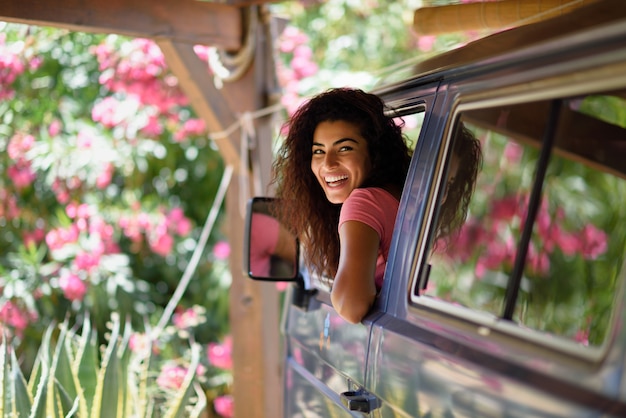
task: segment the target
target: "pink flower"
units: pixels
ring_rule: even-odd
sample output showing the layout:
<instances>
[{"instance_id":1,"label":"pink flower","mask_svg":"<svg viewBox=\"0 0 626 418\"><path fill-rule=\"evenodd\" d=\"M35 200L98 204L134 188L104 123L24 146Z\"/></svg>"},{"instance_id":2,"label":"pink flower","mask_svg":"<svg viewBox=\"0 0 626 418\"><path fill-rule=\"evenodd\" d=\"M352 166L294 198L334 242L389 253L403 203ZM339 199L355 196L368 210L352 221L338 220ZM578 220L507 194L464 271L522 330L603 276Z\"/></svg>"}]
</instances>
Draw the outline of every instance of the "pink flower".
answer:
<instances>
[{"instance_id":1,"label":"pink flower","mask_svg":"<svg viewBox=\"0 0 626 418\"><path fill-rule=\"evenodd\" d=\"M11 160L18 161L25 159L25 155L33 146L35 142L35 138L31 135L23 135L17 134L12 137L7 147L7 152Z\"/></svg>"},{"instance_id":2,"label":"pink flower","mask_svg":"<svg viewBox=\"0 0 626 418\"><path fill-rule=\"evenodd\" d=\"M518 208L518 198L515 196L510 196L497 200L492 203L491 217L495 220L502 220L507 221L513 218L517 214Z\"/></svg>"},{"instance_id":3,"label":"pink flower","mask_svg":"<svg viewBox=\"0 0 626 418\"><path fill-rule=\"evenodd\" d=\"M77 268L75 269L89 272L100 265L100 256L99 251L93 252L89 252L80 251L76 256L74 260L74 266Z\"/></svg>"},{"instance_id":4,"label":"pink flower","mask_svg":"<svg viewBox=\"0 0 626 418\"><path fill-rule=\"evenodd\" d=\"M223 417L228 418L232 417L234 413L234 398L230 395L222 395L224 396L219 396L215 398L214 402L214 406L216 413Z\"/></svg>"},{"instance_id":5,"label":"pink flower","mask_svg":"<svg viewBox=\"0 0 626 418\"><path fill-rule=\"evenodd\" d=\"M279 292L285 291L288 288L289 282L276 282L275 287L276 285L276 290Z\"/></svg>"},{"instance_id":6,"label":"pink flower","mask_svg":"<svg viewBox=\"0 0 626 418\"><path fill-rule=\"evenodd\" d=\"M223 369L228 370L232 369L232 338L229 336L227 336L222 344L216 343L209 343L207 350L207 354L209 362L216 367Z\"/></svg>"},{"instance_id":7,"label":"pink flower","mask_svg":"<svg viewBox=\"0 0 626 418\"><path fill-rule=\"evenodd\" d=\"M227 260L230 254L230 247L228 243L224 241L218 241L213 248L213 253L216 259L221 260Z\"/></svg>"},{"instance_id":8,"label":"pink flower","mask_svg":"<svg viewBox=\"0 0 626 418\"><path fill-rule=\"evenodd\" d=\"M87 286L85 282L80 279L77 275L71 273L69 274L65 274L59 278L59 285L63 292L65 297L69 300L74 301L82 301L87 291Z\"/></svg>"},{"instance_id":9,"label":"pink flower","mask_svg":"<svg viewBox=\"0 0 626 418\"><path fill-rule=\"evenodd\" d=\"M202 61L207 62L208 62L208 59L210 47L202 45L195 45L194 44L193 49L196 54Z\"/></svg>"},{"instance_id":10,"label":"pink flower","mask_svg":"<svg viewBox=\"0 0 626 418\"><path fill-rule=\"evenodd\" d=\"M177 235L182 236L186 236L190 232L192 228L191 221L187 218L186 218L182 209L178 207L172 209L166 216L167 223L170 227L169 229L174 231Z\"/></svg>"},{"instance_id":11,"label":"pink flower","mask_svg":"<svg viewBox=\"0 0 626 418\"><path fill-rule=\"evenodd\" d=\"M96 179L96 187L100 189L104 189L111 183L115 167L110 163L105 163L104 167Z\"/></svg>"},{"instance_id":12,"label":"pink flower","mask_svg":"<svg viewBox=\"0 0 626 418\"><path fill-rule=\"evenodd\" d=\"M552 237L554 241L558 248L562 251L564 255L572 256L580 250L581 243L579 238L573 234L562 231L561 229L557 227L552 232Z\"/></svg>"},{"instance_id":13,"label":"pink flower","mask_svg":"<svg viewBox=\"0 0 626 418\"><path fill-rule=\"evenodd\" d=\"M147 334L143 333L133 333L129 340L129 347L132 352L137 353L141 353L146 351L152 344L152 352L157 353L159 352L158 348Z\"/></svg>"},{"instance_id":14,"label":"pink flower","mask_svg":"<svg viewBox=\"0 0 626 418\"><path fill-rule=\"evenodd\" d=\"M36 245L43 241L45 236L45 231L41 228L36 228L35 230L30 232L26 231L23 233L23 237L24 245L27 246L32 245Z\"/></svg>"},{"instance_id":15,"label":"pink flower","mask_svg":"<svg viewBox=\"0 0 626 418\"><path fill-rule=\"evenodd\" d=\"M163 367L157 379L157 383L161 388L168 389L179 389L182 385L184 381L185 377L187 373L187 369L183 367L175 365L170 364Z\"/></svg>"},{"instance_id":16,"label":"pink flower","mask_svg":"<svg viewBox=\"0 0 626 418\"><path fill-rule=\"evenodd\" d=\"M23 331L31 321L36 319L36 314L29 314L21 309L18 305L9 300L0 309L0 323L9 325L15 329L17 334L21 336Z\"/></svg>"},{"instance_id":17,"label":"pink flower","mask_svg":"<svg viewBox=\"0 0 626 418\"><path fill-rule=\"evenodd\" d=\"M595 259L607 250L607 234L603 231L591 224L587 224L583 229L581 236L582 245L581 246L582 255L587 259Z\"/></svg>"},{"instance_id":18,"label":"pink flower","mask_svg":"<svg viewBox=\"0 0 626 418\"><path fill-rule=\"evenodd\" d=\"M174 239L169 234L165 233L158 233L156 238L150 242L150 246L153 252L164 257L168 255L172 252L174 244Z\"/></svg>"},{"instance_id":19,"label":"pink flower","mask_svg":"<svg viewBox=\"0 0 626 418\"><path fill-rule=\"evenodd\" d=\"M419 50L426 52L431 51L435 43L436 39L436 37L431 35L426 35L428 36L419 36L417 45Z\"/></svg>"},{"instance_id":20,"label":"pink flower","mask_svg":"<svg viewBox=\"0 0 626 418\"><path fill-rule=\"evenodd\" d=\"M194 327L199 325L204 322L205 318L203 314L203 308L197 306L184 310L178 310L173 316L172 320L175 326L179 329L186 329Z\"/></svg>"},{"instance_id":21,"label":"pink flower","mask_svg":"<svg viewBox=\"0 0 626 418\"><path fill-rule=\"evenodd\" d=\"M60 121L58 119L54 119L50 124L48 128L48 133L50 137L54 137L58 135L61 131L62 126Z\"/></svg>"},{"instance_id":22,"label":"pink flower","mask_svg":"<svg viewBox=\"0 0 626 418\"><path fill-rule=\"evenodd\" d=\"M7 168L7 175L10 177L16 188L16 189L21 190L29 186L33 183L36 178L36 174L32 170L29 162L24 162L13 165Z\"/></svg>"}]
</instances>

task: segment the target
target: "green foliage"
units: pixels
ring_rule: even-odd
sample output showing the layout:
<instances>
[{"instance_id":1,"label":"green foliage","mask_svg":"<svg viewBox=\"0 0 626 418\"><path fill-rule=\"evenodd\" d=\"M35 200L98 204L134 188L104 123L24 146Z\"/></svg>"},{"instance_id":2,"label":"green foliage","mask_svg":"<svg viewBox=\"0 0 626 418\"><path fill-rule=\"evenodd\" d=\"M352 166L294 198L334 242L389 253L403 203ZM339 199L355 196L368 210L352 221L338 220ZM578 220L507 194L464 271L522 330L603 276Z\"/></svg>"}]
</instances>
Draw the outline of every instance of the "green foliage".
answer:
<instances>
[{"instance_id":1,"label":"green foliage","mask_svg":"<svg viewBox=\"0 0 626 418\"><path fill-rule=\"evenodd\" d=\"M189 350L189 366L180 386L165 390L157 385L153 376L156 362L152 348L134 351L129 348L130 326L123 331L120 323L114 315L107 344L99 356L97 332L86 322L80 334L69 328L67 321L59 326L51 325L47 329L37 355L37 361L29 380L26 380L20 369L15 352L4 339L0 345L0 417L125 417L198 417L206 405L205 395L193 377L200 360L198 344L192 345Z\"/></svg>"}]
</instances>

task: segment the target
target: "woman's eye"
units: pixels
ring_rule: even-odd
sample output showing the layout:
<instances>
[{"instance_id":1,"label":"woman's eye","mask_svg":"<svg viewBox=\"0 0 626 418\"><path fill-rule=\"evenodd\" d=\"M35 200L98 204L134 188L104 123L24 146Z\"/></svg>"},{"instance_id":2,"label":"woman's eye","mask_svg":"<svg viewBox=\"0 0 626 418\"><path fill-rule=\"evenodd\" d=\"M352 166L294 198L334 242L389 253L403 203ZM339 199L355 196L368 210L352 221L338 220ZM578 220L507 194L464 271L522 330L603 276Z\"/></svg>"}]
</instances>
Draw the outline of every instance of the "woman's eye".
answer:
<instances>
[{"instance_id":1,"label":"woman's eye","mask_svg":"<svg viewBox=\"0 0 626 418\"><path fill-rule=\"evenodd\" d=\"M315 149L311 152L315 155L316 154L323 154L323 151L320 149Z\"/></svg>"},{"instance_id":2,"label":"woman's eye","mask_svg":"<svg viewBox=\"0 0 626 418\"><path fill-rule=\"evenodd\" d=\"M342 146L339 151L349 151L353 149L352 147L348 146Z\"/></svg>"}]
</instances>

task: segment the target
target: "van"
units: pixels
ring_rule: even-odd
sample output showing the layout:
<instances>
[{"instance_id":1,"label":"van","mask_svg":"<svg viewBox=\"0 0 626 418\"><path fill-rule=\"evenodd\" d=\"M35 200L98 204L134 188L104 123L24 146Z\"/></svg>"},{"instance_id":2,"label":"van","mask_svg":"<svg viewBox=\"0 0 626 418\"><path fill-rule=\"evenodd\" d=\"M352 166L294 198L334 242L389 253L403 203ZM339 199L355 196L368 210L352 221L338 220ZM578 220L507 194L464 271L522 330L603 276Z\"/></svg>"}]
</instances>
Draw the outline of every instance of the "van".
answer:
<instances>
[{"instance_id":1,"label":"van","mask_svg":"<svg viewBox=\"0 0 626 418\"><path fill-rule=\"evenodd\" d=\"M620 1L599 1L562 17L495 34L418 65L418 75L374 90L402 117L415 148L400 203L382 289L370 313L358 324L348 324L334 312L325 282L309 274L297 258L277 263L262 271L251 268L251 255L258 241L250 237L256 213L271 214L272 199L258 197L250 201L247 220L245 270L252 279L295 282L287 292L283 314L284 378L284 417L593 417L626 416L626 286L626 9ZM463 223L448 235L441 235L444 201L450 198L445 190L457 180L451 166L456 131L464 127L480 140L482 160L470 199L463 210Z\"/></svg>"}]
</instances>

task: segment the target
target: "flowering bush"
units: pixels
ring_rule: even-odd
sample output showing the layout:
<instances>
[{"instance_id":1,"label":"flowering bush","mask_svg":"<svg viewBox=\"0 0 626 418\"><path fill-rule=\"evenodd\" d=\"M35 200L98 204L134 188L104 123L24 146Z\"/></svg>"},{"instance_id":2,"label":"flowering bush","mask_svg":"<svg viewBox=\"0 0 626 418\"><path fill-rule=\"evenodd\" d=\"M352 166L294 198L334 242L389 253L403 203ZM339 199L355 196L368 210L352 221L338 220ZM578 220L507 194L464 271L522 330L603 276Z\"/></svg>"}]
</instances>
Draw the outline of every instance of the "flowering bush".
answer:
<instances>
[{"instance_id":1,"label":"flowering bush","mask_svg":"<svg viewBox=\"0 0 626 418\"><path fill-rule=\"evenodd\" d=\"M114 312L136 331L129 343L131 347L141 347L141 335L148 336L149 326L161 317L196 245L205 218L211 207L223 168L220 156L208 140L204 122L195 116L156 44L150 40L88 34L0 23L0 222L0 290L0 329L22 359L24 371L29 374L47 324L66 320L79 326L89 317L104 344L107 322ZM173 320L175 324L149 340L164 361L155 384L165 389L179 387L188 365L184 359L191 339L204 346L221 340L228 332L228 291L230 276L223 253L229 248L217 228L208 241L211 248L217 243L216 253L206 252ZM230 382L221 370L210 368L206 355L196 375L207 384L220 375L213 398L224 394Z\"/></svg>"}]
</instances>

